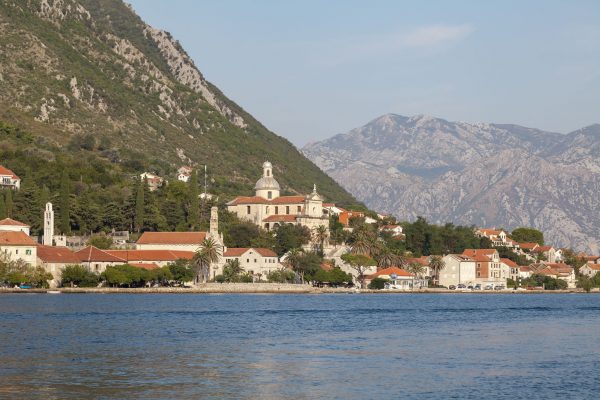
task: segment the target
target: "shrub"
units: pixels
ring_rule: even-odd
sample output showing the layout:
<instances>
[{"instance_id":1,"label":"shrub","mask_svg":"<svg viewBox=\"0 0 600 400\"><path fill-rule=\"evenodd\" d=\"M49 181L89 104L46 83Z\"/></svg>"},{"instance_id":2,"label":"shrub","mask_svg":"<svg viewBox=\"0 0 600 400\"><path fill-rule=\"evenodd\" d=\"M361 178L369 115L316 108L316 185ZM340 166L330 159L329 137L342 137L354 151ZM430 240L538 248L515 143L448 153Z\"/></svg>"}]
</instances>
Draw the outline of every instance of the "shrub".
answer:
<instances>
[{"instance_id":1,"label":"shrub","mask_svg":"<svg viewBox=\"0 0 600 400\"><path fill-rule=\"evenodd\" d=\"M378 290L384 289L386 281L387 282L389 282L385 279L381 278L377 277L377 278L372 279L369 285L368 286L369 289L373 289Z\"/></svg>"},{"instance_id":2,"label":"shrub","mask_svg":"<svg viewBox=\"0 0 600 400\"><path fill-rule=\"evenodd\" d=\"M67 265L62 272L62 285L73 285L81 287L93 287L97 286L100 280L100 276L88 270L81 265Z\"/></svg>"}]
</instances>

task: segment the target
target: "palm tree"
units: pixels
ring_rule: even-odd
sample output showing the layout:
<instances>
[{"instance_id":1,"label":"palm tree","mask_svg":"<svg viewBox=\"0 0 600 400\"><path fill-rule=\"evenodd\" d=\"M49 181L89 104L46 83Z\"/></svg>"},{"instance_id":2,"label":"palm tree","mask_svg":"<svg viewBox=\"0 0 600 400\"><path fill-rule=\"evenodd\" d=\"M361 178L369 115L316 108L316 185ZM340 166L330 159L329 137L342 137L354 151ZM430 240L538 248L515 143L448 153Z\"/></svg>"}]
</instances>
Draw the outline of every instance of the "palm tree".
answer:
<instances>
[{"instance_id":1,"label":"palm tree","mask_svg":"<svg viewBox=\"0 0 600 400\"><path fill-rule=\"evenodd\" d=\"M227 261L223 268L223 275L227 282L234 282L238 279L240 274L244 271L240 264L239 259L233 259L228 261Z\"/></svg>"},{"instance_id":2,"label":"palm tree","mask_svg":"<svg viewBox=\"0 0 600 400\"><path fill-rule=\"evenodd\" d=\"M378 270L393 266L397 266L401 268L405 267L406 261L405 257L392 251L387 248L383 248L376 256Z\"/></svg>"},{"instance_id":3,"label":"palm tree","mask_svg":"<svg viewBox=\"0 0 600 400\"><path fill-rule=\"evenodd\" d=\"M313 234L316 242L319 243L319 250L321 254L322 255L323 255L324 249L324 245L329 236L328 229L324 225L320 225L313 229L314 230Z\"/></svg>"},{"instance_id":4,"label":"palm tree","mask_svg":"<svg viewBox=\"0 0 600 400\"><path fill-rule=\"evenodd\" d=\"M415 276L420 277L423 272L425 269L425 267L419 263L415 262L412 262L406 267L407 271L413 274L412 282L412 286L414 290L414 278Z\"/></svg>"},{"instance_id":5,"label":"palm tree","mask_svg":"<svg viewBox=\"0 0 600 400\"><path fill-rule=\"evenodd\" d=\"M445 263L442 258L441 256L431 256L429 261L429 265L431 272L434 284L437 285L439 284L439 272L445 268Z\"/></svg>"},{"instance_id":6,"label":"palm tree","mask_svg":"<svg viewBox=\"0 0 600 400\"><path fill-rule=\"evenodd\" d=\"M200 282L204 283L208 280L210 271L210 265L219 261L221 255L222 247L217 241L212 238L205 238L202 242L199 249L197 251L192 260L192 265L194 266L196 279L196 283Z\"/></svg>"}]
</instances>

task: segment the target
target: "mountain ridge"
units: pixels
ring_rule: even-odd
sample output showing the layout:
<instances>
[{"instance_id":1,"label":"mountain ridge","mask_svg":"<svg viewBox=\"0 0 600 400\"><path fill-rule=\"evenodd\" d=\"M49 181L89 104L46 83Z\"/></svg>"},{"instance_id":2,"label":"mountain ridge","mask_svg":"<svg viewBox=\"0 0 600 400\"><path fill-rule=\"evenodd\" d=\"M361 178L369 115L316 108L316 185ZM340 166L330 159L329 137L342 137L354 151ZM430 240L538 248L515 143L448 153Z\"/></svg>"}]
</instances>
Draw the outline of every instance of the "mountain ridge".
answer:
<instances>
[{"instance_id":1,"label":"mountain ridge","mask_svg":"<svg viewBox=\"0 0 600 400\"><path fill-rule=\"evenodd\" d=\"M600 165L595 156L600 148L598 124L593 124L570 133L563 134L509 124L453 122L444 119L421 115L410 117L388 113L372 120L363 126L304 147L303 152L323 169L368 206L382 212L392 213L401 219L413 219L420 214L437 223L449 222L511 228L524 225L543 229L556 244L595 252L599 251L600 203L595 194L600 188Z\"/></svg>"}]
</instances>

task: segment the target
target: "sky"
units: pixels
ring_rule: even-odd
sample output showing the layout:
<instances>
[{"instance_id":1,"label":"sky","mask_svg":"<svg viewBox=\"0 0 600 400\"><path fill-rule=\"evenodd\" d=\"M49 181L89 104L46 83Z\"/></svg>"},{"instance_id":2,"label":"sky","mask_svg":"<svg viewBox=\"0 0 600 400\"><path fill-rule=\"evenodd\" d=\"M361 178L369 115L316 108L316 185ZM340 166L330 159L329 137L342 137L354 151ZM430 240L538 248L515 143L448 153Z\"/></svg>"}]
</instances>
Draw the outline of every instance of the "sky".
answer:
<instances>
[{"instance_id":1,"label":"sky","mask_svg":"<svg viewBox=\"0 0 600 400\"><path fill-rule=\"evenodd\" d=\"M566 133L600 121L600 0L447 1L351 0L127 0L138 14L150 25L170 32L182 45L206 78L271 130L300 146L346 132L386 113L405 115L426 114L453 121L511 123L557 132Z\"/></svg>"}]
</instances>

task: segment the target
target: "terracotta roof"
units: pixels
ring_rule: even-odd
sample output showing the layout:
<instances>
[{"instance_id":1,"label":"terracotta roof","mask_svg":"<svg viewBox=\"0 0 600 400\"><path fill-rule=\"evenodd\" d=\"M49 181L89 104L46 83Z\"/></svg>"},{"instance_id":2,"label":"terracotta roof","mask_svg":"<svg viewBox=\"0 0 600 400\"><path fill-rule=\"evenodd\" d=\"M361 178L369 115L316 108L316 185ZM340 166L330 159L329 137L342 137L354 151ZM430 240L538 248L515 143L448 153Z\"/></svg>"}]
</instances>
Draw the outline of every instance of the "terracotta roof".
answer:
<instances>
[{"instance_id":1,"label":"terracotta roof","mask_svg":"<svg viewBox=\"0 0 600 400\"><path fill-rule=\"evenodd\" d=\"M585 265L591 269L594 270L600 270L600 264L598 264L591 262L587 262Z\"/></svg>"},{"instance_id":2,"label":"terracotta roof","mask_svg":"<svg viewBox=\"0 0 600 400\"><path fill-rule=\"evenodd\" d=\"M405 260L409 263L417 263L423 266L429 266L429 261L430 261L428 256L422 256L418 258L408 258Z\"/></svg>"},{"instance_id":3,"label":"terracotta roof","mask_svg":"<svg viewBox=\"0 0 600 400\"><path fill-rule=\"evenodd\" d=\"M330 271L334 269L334 265L330 264L332 263L323 262L322 264L321 262L320 268L326 271Z\"/></svg>"},{"instance_id":4,"label":"terracotta roof","mask_svg":"<svg viewBox=\"0 0 600 400\"><path fill-rule=\"evenodd\" d=\"M1 220L0 221L0 225L7 226L19 226L28 227L30 226L22 222L10 218L6 218Z\"/></svg>"},{"instance_id":5,"label":"terracotta roof","mask_svg":"<svg viewBox=\"0 0 600 400\"><path fill-rule=\"evenodd\" d=\"M585 259L588 261L598 261L596 260L600 259L600 256L594 255L596 256L585 256Z\"/></svg>"},{"instance_id":6,"label":"terracotta roof","mask_svg":"<svg viewBox=\"0 0 600 400\"><path fill-rule=\"evenodd\" d=\"M106 250L105 252L111 255L127 261L175 261L178 259L192 259L195 253L191 251L163 250Z\"/></svg>"},{"instance_id":7,"label":"terracotta roof","mask_svg":"<svg viewBox=\"0 0 600 400\"><path fill-rule=\"evenodd\" d=\"M535 247L532 251L540 253L546 252L553 248L552 246L537 246L539 247Z\"/></svg>"},{"instance_id":8,"label":"terracotta roof","mask_svg":"<svg viewBox=\"0 0 600 400\"><path fill-rule=\"evenodd\" d=\"M223 253L223 257L239 257L245 253L250 250L255 250L259 254L264 257L277 257L277 254L271 250L266 248L227 248L227 250Z\"/></svg>"},{"instance_id":9,"label":"terracotta roof","mask_svg":"<svg viewBox=\"0 0 600 400\"><path fill-rule=\"evenodd\" d=\"M519 266L513 261L507 258L501 258L500 261L505 264L509 266L510 267L514 268L518 268Z\"/></svg>"},{"instance_id":10,"label":"terracotta roof","mask_svg":"<svg viewBox=\"0 0 600 400\"><path fill-rule=\"evenodd\" d=\"M500 230L484 228L482 229L478 229L478 231L485 235L489 235L490 236L495 235L495 236L499 235L502 231Z\"/></svg>"},{"instance_id":11,"label":"terracotta roof","mask_svg":"<svg viewBox=\"0 0 600 400\"><path fill-rule=\"evenodd\" d=\"M528 250L531 250L539 246L537 243L525 242L523 243L519 243L520 248Z\"/></svg>"},{"instance_id":12,"label":"terracotta roof","mask_svg":"<svg viewBox=\"0 0 600 400\"><path fill-rule=\"evenodd\" d=\"M555 269L561 271L570 271L574 268L564 263L542 263L545 265L553 269Z\"/></svg>"},{"instance_id":13,"label":"terracotta roof","mask_svg":"<svg viewBox=\"0 0 600 400\"><path fill-rule=\"evenodd\" d=\"M533 270L530 266L520 266L519 268L520 272L529 272Z\"/></svg>"},{"instance_id":14,"label":"terracotta roof","mask_svg":"<svg viewBox=\"0 0 600 400\"><path fill-rule=\"evenodd\" d=\"M157 264L153 263L128 263L128 265L148 270L151 270L159 268L159 267Z\"/></svg>"},{"instance_id":15,"label":"terracotta roof","mask_svg":"<svg viewBox=\"0 0 600 400\"><path fill-rule=\"evenodd\" d=\"M325 207L333 207L336 205L333 203L323 203L322 206Z\"/></svg>"},{"instance_id":16,"label":"terracotta roof","mask_svg":"<svg viewBox=\"0 0 600 400\"><path fill-rule=\"evenodd\" d=\"M106 251L97 248L93 246L89 246L74 253L79 258L80 262L115 262L126 263L125 259L110 254Z\"/></svg>"},{"instance_id":17,"label":"terracotta roof","mask_svg":"<svg viewBox=\"0 0 600 400\"><path fill-rule=\"evenodd\" d=\"M263 218L263 222L295 222L297 218L297 216L295 215L291 215L284 214L280 215L272 215L264 219Z\"/></svg>"},{"instance_id":18,"label":"terracotta roof","mask_svg":"<svg viewBox=\"0 0 600 400\"><path fill-rule=\"evenodd\" d=\"M29 246L36 245L36 242L30 237L22 231L0 231L0 246L5 245L19 246L22 245Z\"/></svg>"},{"instance_id":19,"label":"terracotta roof","mask_svg":"<svg viewBox=\"0 0 600 400\"><path fill-rule=\"evenodd\" d=\"M494 249L465 249L462 255L468 256L479 262L490 262L491 260L491 256L497 251Z\"/></svg>"},{"instance_id":20,"label":"terracotta roof","mask_svg":"<svg viewBox=\"0 0 600 400\"><path fill-rule=\"evenodd\" d=\"M0 165L0 175L6 175L10 176L14 179L20 179L13 171L5 167Z\"/></svg>"},{"instance_id":21,"label":"terracotta roof","mask_svg":"<svg viewBox=\"0 0 600 400\"><path fill-rule=\"evenodd\" d=\"M414 276L414 275L407 271L398 267L390 267L380 270L375 273L368 276L367 275L367 279L373 279L377 277L387 276L388 277L394 274L398 276L405 276L410 277Z\"/></svg>"},{"instance_id":22,"label":"terracotta roof","mask_svg":"<svg viewBox=\"0 0 600 400\"><path fill-rule=\"evenodd\" d=\"M51 246L37 245L37 257L45 263L51 263L74 264L79 264L80 260L75 253L66 247L56 246Z\"/></svg>"},{"instance_id":23,"label":"terracotta roof","mask_svg":"<svg viewBox=\"0 0 600 400\"><path fill-rule=\"evenodd\" d=\"M303 203L305 200L305 196L298 195L296 196L281 196L272 200L271 201L272 204L290 204Z\"/></svg>"},{"instance_id":24,"label":"terracotta roof","mask_svg":"<svg viewBox=\"0 0 600 400\"><path fill-rule=\"evenodd\" d=\"M199 245L206 237L206 232L144 232L136 243L139 244L182 244L191 245L195 244Z\"/></svg>"}]
</instances>

